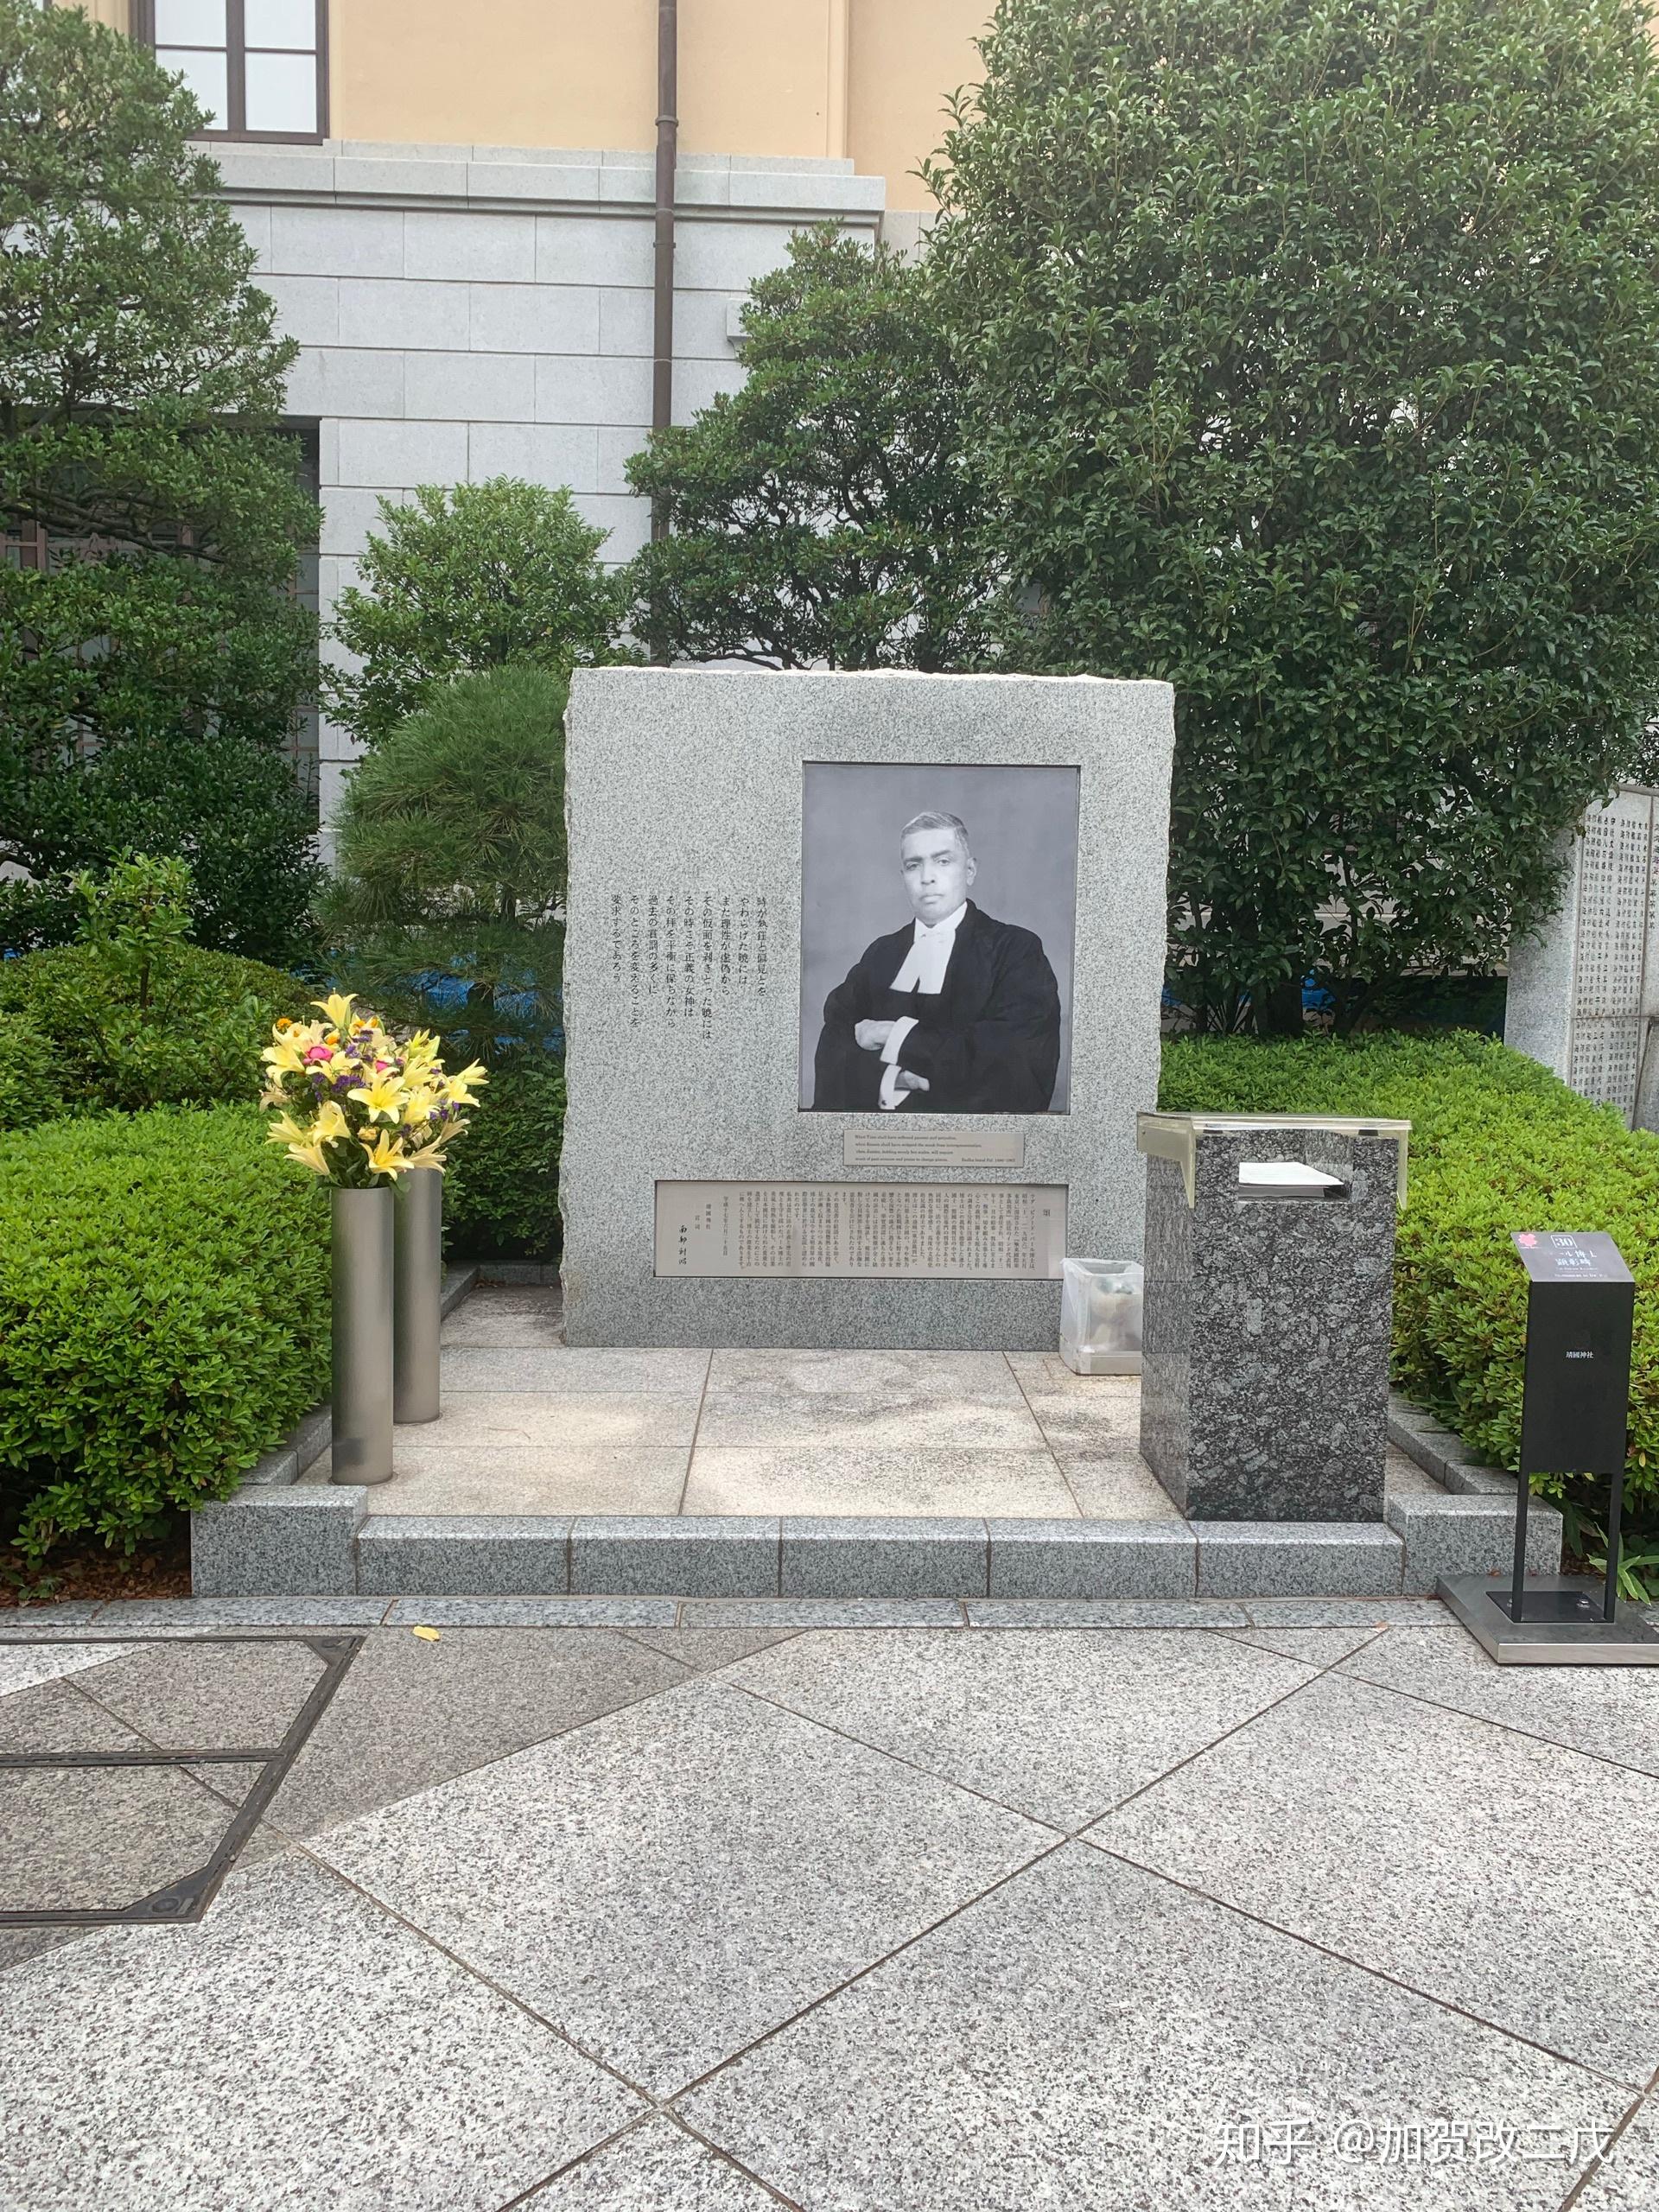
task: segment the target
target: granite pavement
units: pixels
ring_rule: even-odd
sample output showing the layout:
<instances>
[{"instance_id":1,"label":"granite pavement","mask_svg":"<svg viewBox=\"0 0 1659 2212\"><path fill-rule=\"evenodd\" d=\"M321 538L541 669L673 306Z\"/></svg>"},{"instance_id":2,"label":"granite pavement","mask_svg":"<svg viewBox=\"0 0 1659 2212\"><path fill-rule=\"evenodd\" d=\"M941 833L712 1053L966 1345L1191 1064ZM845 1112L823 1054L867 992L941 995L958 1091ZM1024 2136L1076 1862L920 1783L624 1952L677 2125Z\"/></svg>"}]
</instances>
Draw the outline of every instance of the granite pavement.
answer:
<instances>
[{"instance_id":1,"label":"granite pavement","mask_svg":"<svg viewBox=\"0 0 1659 2212\"><path fill-rule=\"evenodd\" d=\"M1496 1669L1433 1603L1402 1600L866 1605L563 1602L400 1599L329 1622L208 1604L44 1607L1 1616L0 1911L110 1907L168 1887L213 1853L254 1788L261 1816L202 1916L180 1925L0 1927L0 2212L1650 2212L1659 2202L1659 2025L1644 1959L1659 1901L1659 1671ZM356 1643L344 1676L284 1772L261 1763L296 1725L338 1638Z\"/></svg>"}]
</instances>

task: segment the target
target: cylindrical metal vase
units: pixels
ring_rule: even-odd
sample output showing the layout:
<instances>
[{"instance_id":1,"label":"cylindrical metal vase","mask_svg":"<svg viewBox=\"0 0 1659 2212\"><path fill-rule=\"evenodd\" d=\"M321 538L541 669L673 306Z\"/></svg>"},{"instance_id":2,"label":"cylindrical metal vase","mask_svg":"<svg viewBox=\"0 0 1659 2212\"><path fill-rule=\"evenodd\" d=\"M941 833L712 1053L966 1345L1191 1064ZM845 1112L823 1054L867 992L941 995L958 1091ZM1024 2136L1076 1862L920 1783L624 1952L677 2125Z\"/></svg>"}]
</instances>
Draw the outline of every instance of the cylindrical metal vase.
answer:
<instances>
[{"instance_id":1,"label":"cylindrical metal vase","mask_svg":"<svg viewBox=\"0 0 1659 2212\"><path fill-rule=\"evenodd\" d=\"M392 1474L394 1201L391 1187L357 1190L335 1187L333 1191L333 1481L342 1484L385 1482Z\"/></svg>"},{"instance_id":2,"label":"cylindrical metal vase","mask_svg":"<svg viewBox=\"0 0 1659 2212\"><path fill-rule=\"evenodd\" d=\"M412 1168L399 1177L395 1190L394 1410L397 1423L430 1421L439 1417L442 1173L434 1168Z\"/></svg>"}]
</instances>

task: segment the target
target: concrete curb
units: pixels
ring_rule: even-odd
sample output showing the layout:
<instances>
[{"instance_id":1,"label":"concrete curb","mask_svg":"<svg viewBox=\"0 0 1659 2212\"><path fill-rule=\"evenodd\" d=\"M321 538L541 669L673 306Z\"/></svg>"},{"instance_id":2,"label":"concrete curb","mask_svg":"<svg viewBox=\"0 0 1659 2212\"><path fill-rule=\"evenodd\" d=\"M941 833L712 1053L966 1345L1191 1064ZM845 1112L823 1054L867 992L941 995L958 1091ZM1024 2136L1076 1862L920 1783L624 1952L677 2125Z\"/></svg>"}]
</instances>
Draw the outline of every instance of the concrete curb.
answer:
<instances>
[{"instance_id":1,"label":"concrete curb","mask_svg":"<svg viewBox=\"0 0 1659 2212\"><path fill-rule=\"evenodd\" d=\"M1464 1573L1509 1574L1513 1562L1516 1478L1501 1470L1483 1465L1453 1431L1397 1393L1389 1394L1388 1440L1446 1489L1445 1497L1408 1492L1390 1496L1385 1502L1385 1518L1404 1543L1403 1591L1433 1594L1439 1576ZM1528 1572L1554 1575L1560 1571L1563 1525L1559 1511L1535 1497L1528 1509Z\"/></svg>"}]
</instances>

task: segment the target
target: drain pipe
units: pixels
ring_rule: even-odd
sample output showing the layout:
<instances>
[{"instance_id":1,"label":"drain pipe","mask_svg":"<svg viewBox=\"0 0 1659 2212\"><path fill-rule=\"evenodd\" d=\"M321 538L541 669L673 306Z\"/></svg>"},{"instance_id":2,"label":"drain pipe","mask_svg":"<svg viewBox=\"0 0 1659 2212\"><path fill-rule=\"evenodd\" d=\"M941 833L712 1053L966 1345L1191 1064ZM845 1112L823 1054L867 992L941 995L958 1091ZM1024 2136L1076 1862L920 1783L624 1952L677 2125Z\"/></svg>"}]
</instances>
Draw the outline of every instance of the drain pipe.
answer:
<instances>
[{"instance_id":1,"label":"drain pipe","mask_svg":"<svg viewBox=\"0 0 1659 2212\"><path fill-rule=\"evenodd\" d=\"M662 429L672 422L674 346L675 194L677 151L677 0L658 0L658 101L654 222L653 381L652 429ZM665 504L659 499L652 505L652 537L658 540L669 534Z\"/></svg>"}]
</instances>

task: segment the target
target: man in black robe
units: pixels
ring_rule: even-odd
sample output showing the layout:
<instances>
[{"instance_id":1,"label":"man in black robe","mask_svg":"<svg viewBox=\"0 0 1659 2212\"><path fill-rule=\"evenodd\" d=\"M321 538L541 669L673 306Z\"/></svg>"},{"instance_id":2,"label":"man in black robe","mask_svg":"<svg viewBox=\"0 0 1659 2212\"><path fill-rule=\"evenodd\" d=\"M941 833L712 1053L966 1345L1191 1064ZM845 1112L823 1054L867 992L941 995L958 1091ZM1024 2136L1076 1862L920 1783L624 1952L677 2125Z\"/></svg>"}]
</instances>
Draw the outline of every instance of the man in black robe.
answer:
<instances>
[{"instance_id":1,"label":"man in black robe","mask_svg":"<svg viewBox=\"0 0 1659 2212\"><path fill-rule=\"evenodd\" d=\"M976 871L964 824L954 815L925 812L906 823L900 838L901 874L914 915L912 923L874 942L827 999L815 1063L814 1110L1043 1114L1052 1100L1058 1067L1060 1008L1056 979L1037 934L983 914L967 897Z\"/></svg>"}]
</instances>

